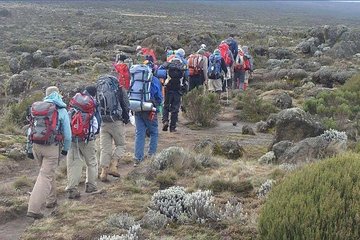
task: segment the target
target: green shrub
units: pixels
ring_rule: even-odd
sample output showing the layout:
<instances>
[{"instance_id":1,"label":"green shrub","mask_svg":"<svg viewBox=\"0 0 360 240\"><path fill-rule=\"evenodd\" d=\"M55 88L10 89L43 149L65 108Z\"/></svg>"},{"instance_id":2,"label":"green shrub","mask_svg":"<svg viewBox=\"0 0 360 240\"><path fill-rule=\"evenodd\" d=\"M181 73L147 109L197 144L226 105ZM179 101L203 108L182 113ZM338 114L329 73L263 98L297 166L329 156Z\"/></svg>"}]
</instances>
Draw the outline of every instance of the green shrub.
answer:
<instances>
[{"instance_id":1,"label":"green shrub","mask_svg":"<svg viewBox=\"0 0 360 240\"><path fill-rule=\"evenodd\" d=\"M217 116L221 111L220 101L218 95L214 93L204 92L204 87L197 88L199 89L194 89L187 94L183 98L183 106L185 107L186 111L185 117L194 123L201 126L206 127L210 126Z\"/></svg>"},{"instance_id":2,"label":"green shrub","mask_svg":"<svg viewBox=\"0 0 360 240\"><path fill-rule=\"evenodd\" d=\"M216 192L231 191L237 193L241 193L245 195L252 191L253 190L253 186L251 182L247 180L239 181L234 181L236 182L225 180L218 179L213 181L212 181L209 187L212 191Z\"/></svg>"},{"instance_id":3,"label":"green shrub","mask_svg":"<svg viewBox=\"0 0 360 240\"><path fill-rule=\"evenodd\" d=\"M17 125L22 125L27 123L26 117L28 108L30 107L33 102L41 100L43 98L43 94L39 92L28 97L17 103L12 104L7 107L7 111L5 111L5 117L4 115L5 125L3 124L1 125L5 126L8 122L9 123Z\"/></svg>"},{"instance_id":4,"label":"green shrub","mask_svg":"<svg viewBox=\"0 0 360 240\"><path fill-rule=\"evenodd\" d=\"M253 122L257 122L261 120L266 120L271 113L273 113L277 112L277 111L276 107L269 102L266 102L259 98L255 91L254 91L250 89L249 90L239 94L236 101L234 101L236 105L235 104L235 109L242 109L241 113L239 117L242 120Z\"/></svg>"},{"instance_id":5,"label":"green shrub","mask_svg":"<svg viewBox=\"0 0 360 240\"><path fill-rule=\"evenodd\" d=\"M322 120L323 124L328 128L332 128L342 130L342 128L348 120L355 120L357 115L360 111L360 76L358 75L351 79L342 87L333 91L325 91L320 93L314 98L309 99L304 102L304 110L314 115L318 115Z\"/></svg>"},{"instance_id":6,"label":"green shrub","mask_svg":"<svg viewBox=\"0 0 360 240\"><path fill-rule=\"evenodd\" d=\"M289 176L272 190L261 212L259 223L260 239L272 240L287 239L360 239L360 220L359 216L360 208L360 154L348 152L348 153L309 165Z\"/></svg>"}]
</instances>

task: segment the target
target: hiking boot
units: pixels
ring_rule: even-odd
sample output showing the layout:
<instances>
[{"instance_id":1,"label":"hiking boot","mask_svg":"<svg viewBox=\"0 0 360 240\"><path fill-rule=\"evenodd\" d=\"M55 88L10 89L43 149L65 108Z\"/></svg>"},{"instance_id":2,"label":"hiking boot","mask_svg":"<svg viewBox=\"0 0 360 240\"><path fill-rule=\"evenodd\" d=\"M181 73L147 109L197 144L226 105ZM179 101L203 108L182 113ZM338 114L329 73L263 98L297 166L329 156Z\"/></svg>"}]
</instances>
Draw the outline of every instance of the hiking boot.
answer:
<instances>
[{"instance_id":1,"label":"hiking boot","mask_svg":"<svg viewBox=\"0 0 360 240\"><path fill-rule=\"evenodd\" d=\"M134 167L136 167L140 165L141 161L140 161L136 159L134 161Z\"/></svg>"},{"instance_id":2,"label":"hiking boot","mask_svg":"<svg viewBox=\"0 0 360 240\"><path fill-rule=\"evenodd\" d=\"M110 164L109 171L108 170L108 175L110 175L114 177L118 177L116 178L120 177L120 174L118 172L117 165L118 161L116 160L112 160Z\"/></svg>"},{"instance_id":3,"label":"hiking boot","mask_svg":"<svg viewBox=\"0 0 360 240\"><path fill-rule=\"evenodd\" d=\"M53 208L57 206L57 201L53 201L55 202L47 203L46 202L46 206L45 204L46 208Z\"/></svg>"},{"instance_id":4,"label":"hiking boot","mask_svg":"<svg viewBox=\"0 0 360 240\"><path fill-rule=\"evenodd\" d=\"M174 128L170 128L170 132L176 132L178 131Z\"/></svg>"},{"instance_id":5,"label":"hiking boot","mask_svg":"<svg viewBox=\"0 0 360 240\"><path fill-rule=\"evenodd\" d=\"M93 184L89 183L86 183L85 186L85 192L88 193L96 192L97 191L97 187Z\"/></svg>"},{"instance_id":6,"label":"hiking boot","mask_svg":"<svg viewBox=\"0 0 360 240\"><path fill-rule=\"evenodd\" d=\"M44 215L40 213L37 213L27 212L26 216L29 217L33 218L34 219L40 219L44 217Z\"/></svg>"},{"instance_id":7,"label":"hiking boot","mask_svg":"<svg viewBox=\"0 0 360 240\"><path fill-rule=\"evenodd\" d=\"M80 192L76 189L72 189L68 190L68 198L71 199L75 199L80 198Z\"/></svg>"},{"instance_id":8,"label":"hiking boot","mask_svg":"<svg viewBox=\"0 0 360 240\"><path fill-rule=\"evenodd\" d=\"M102 182L106 182L108 181L107 177L108 173L108 167L103 167L101 173L99 177Z\"/></svg>"},{"instance_id":9,"label":"hiking boot","mask_svg":"<svg viewBox=\"0 0 360 240\"><path fill-rule=\"evenodd\" d=\"M163 127L162 130L164 131L168 131L169 123L169 121L168 123L167 121L163 123Z\"/></svg>"}]
</instances>

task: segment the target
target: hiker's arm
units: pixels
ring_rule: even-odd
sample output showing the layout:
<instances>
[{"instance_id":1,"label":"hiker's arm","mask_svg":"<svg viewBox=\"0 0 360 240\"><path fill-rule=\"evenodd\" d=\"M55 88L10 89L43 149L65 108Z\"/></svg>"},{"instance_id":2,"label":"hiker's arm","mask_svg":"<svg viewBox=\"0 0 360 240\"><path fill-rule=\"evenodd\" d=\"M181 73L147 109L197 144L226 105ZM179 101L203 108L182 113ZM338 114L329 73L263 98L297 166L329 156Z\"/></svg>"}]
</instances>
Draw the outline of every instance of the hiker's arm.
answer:
<instances>
[{"instance_id":1,"label":"hiker's arm","mask_svg":"<svg viewBox=\"0 0 360 240\"><path fill-rule=\"evenodd\" d=\"M61 108L60 110L59 108L59 117L61 125L61 128L64 139L64 144L63 149L64 151L68 151L70 149L71 143L71 137L72 139L71 131L70 122L68 113L65 108Z\"/></svg>"}]
</instances>

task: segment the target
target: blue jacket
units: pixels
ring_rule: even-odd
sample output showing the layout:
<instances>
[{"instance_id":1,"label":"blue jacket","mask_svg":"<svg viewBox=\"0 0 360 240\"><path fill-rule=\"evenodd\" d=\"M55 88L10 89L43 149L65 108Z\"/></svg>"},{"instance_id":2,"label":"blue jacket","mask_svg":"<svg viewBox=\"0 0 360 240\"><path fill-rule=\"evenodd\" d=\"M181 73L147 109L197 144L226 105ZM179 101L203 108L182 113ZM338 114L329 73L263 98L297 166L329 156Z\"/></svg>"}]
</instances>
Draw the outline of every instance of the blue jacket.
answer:
<instances>
[{"instance_id":1,"label":"blue jacket","mask_svg":"<svg viewBox=\"0 0 360 240\"><path fill-rule=\"evenodd\" d=\"M70 121L68 113L66 107L67 106L63 101L61 97L58 92L53 92L48 96L44 98L44 101L54 103L58 108L58 117L59 121L57 126L57 130L59 130L60 129L62 134L64 138L64 144L63 149L64 151L68 151L70 149L72 137L71 132Z\"/></svg>"},{"instance_id":2,"label":"blue jacket","mask_svg":"<svg viewBox=\"0 0 360 240\"><path fill-rule=\"evenodd\" d=\"M163 101L162 90L162 86L160 81L157 77L153 76L152 79L150 90L150 97L154 102L156 107L161 105Z\"/></svg>"}]
</instances>

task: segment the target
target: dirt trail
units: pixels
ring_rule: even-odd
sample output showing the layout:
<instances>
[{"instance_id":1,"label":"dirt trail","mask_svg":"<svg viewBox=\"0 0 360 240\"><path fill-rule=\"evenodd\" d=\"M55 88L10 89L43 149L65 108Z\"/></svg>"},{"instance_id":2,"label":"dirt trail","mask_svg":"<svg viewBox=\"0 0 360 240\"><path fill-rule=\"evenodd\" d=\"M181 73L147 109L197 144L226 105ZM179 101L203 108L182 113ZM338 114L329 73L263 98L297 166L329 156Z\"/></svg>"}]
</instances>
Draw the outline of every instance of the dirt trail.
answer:
<instances>
[{"instance_id":1,"label":"dirt trail","mask_svg":"<svg viewBox=\"0 0 360 240\"><path fill-rule=\"evenodd\" d=\"M199 140L207 138L215 139L231 137L238 138L240 143L245 146L248 145L266 145L270 143L272 139L272 135L258 133L254 136L246 135L247 136L241 135L242 126L247 123L238 122L237 126L233 126L231 119L226 119L226 121L219 121L215 127L210 129L192 130L184 125L186 122L181 116L178 128L178 132L174 133L166 132L161 131L161 125L159 120L159 143L158 152L170 146L178 146L192 149ZM19 239L28 226L34 223L34 220L28 218L24 216L20 216L17 218L0 226L0 240L10 240ZM31 178L35 179L38 173L38 168L34 167L34 164L25 164L23 169L12 173L7 176L3 176L0 180L0 185L11 184L15 181L17 177L25 175ZM129 124L126 126L127 130L127 139L129 139L127 146L127 151L132 154L134 149L134 142L135 128ZM122 179L124 177L133 169L133 163L119 163L119 170ZM58 204L62 204L66 201L72 201L67 199L64 193L60 193L58 196ZM81 198L77 201L84 201L91 195L83 193L83 186L81 186ZM98 189L106 189L108 183L98 182ZM50 215L53 210L45 209L45 216ZM110 184L114 181L118 181L117 179L110 177ZM253 127L255 125L250 124L248 124ZM146 154L147 149L145 149Z\"/></svg>"}]
</instances>

